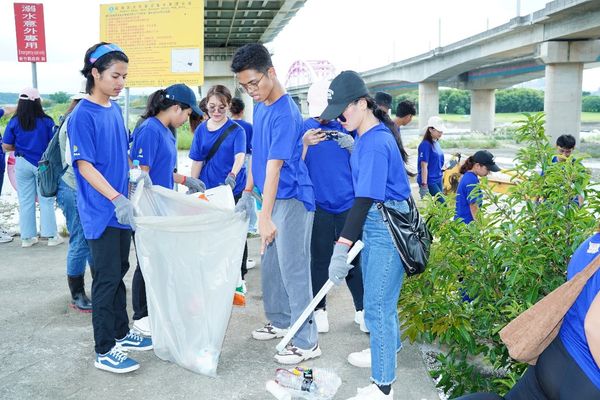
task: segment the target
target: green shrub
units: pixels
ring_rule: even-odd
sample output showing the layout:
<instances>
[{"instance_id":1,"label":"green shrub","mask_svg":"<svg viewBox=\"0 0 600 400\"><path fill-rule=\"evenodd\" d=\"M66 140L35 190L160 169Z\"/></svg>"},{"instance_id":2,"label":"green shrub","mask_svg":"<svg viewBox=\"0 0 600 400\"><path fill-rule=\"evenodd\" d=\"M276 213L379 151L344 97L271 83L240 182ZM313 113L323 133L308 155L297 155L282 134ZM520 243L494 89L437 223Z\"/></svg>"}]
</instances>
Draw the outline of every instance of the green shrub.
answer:
<instances>
[{"instance_id":1,"label":"green shrub","mask_svg":"<svg viewBox=\"0 0 600 400\"><path fill-rule=\"evenodd\" d=\"M585 112L600 112L600 96L585 96L582 100L582 111Z\"/></svg>"},{"instance_id":2,"label":"green shrub","mask_svg":"<svg viewBox=\"0 0 600 400\"><path fill-rule=\"evenodd\" d=\"M518 152L514 173L522 179L506 194L494 193L485 177L479 186L483 194L484 202L474 222L468 225L453 220L454 210L454 196L449 196L445 205L432 201L426 202L424 213L436 238L427 271L418 277L407 279L399 303L399 313L404 333L411 341L418 340L440 345L445 351L438 356L439 366L432 373L441 388L451 397L474 391L489 391L505 394L524 371L525 365L512 361L498 336L499 330L515 317L563 282L569 257L581 242L586 239L596 226L595 214L599 211L598 192L589 185L590 175L581 163L581 154L562 163L550 163L554 151L543 131L543 114L526 116L515 133L515 138L526 146ZM586 197L586 204L581 208L572 203L577 194ZM473 302L463 302L462 293L467 293ZM545 174L539 174L540 165Z\"/></svg>"}]
</instances>

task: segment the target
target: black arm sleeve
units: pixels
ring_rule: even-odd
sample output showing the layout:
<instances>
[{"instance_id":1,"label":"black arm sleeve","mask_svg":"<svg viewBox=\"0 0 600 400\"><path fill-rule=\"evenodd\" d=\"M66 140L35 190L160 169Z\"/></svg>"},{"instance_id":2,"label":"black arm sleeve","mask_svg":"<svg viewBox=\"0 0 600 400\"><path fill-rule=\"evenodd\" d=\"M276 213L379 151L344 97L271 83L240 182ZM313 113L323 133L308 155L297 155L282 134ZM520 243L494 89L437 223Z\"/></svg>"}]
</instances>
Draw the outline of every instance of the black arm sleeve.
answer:
<instances>
[{"instance_id":1,"label":"black arm sleeve","mask_svg":"<svg viewBox=\"0 0 600 400\"><path fill-rule=\"evenodd\" d=\"M360 197L355 199L354 203L348 214L342 231L340 236L354 242L360 237L367 214L374 201L374 200L370 198Z\"/></svg>"}]
</instances>

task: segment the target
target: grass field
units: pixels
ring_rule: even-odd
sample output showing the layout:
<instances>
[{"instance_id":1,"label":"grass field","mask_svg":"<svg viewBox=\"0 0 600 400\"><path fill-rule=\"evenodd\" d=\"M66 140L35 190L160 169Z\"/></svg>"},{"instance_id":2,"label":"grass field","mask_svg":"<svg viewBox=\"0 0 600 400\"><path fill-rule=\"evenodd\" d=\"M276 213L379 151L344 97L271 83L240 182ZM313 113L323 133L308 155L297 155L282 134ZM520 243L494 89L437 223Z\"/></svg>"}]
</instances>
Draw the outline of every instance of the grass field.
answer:
<instances>
[{"instance_id":1,"label":"grass field","mask_svg":"<svg viewBox=\"0 0 600 400\"><path fill-rule=\"evenodd\" d=\"M521 120L524 118L522 113L497 113L495 116L495 123L509 123ZM442 119L448 122L453 122L457 123L462 122L470 122L470 115L446 114L441 114ZM600 113L581 112L581 123L593 123L600 122ZM414 119L418 121L417 117Z\"/></svg>"}]
</instances>

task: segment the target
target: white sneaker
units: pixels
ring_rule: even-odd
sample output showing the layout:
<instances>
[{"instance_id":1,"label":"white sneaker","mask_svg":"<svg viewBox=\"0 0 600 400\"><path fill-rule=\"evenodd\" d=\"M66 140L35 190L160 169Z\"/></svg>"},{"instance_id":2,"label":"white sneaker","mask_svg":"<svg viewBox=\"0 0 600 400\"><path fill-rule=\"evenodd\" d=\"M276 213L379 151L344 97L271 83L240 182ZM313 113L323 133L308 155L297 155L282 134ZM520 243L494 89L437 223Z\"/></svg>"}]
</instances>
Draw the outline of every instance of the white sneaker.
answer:
<instances>
[{"instance_id":1,"label":"white sneaker","mask_svg":"<svg viewBox=\"0 0 600 400\"><path fill-rule=\"evenodd\" d=\"M314 312L314 315L317 328L318 333L325 333L329 332L329 325L327 311L323 309L319 309Z\"/></svg>"},{"instance_id":2,"label":"white sneaker","mask_svg":"<svg viewBox=\"0 0 600 400\"><path fill-rule=\"evenodd\" d=\"M355 312L355 316L354 321L358 324L361 331L366 333L370 333L367 327L366 326L364 319L364 310L360 310Z\"/></svg>"},{"instance_id":3,"label":"white sneaker","mask_svg":"<svg viewBox=\"0 0 600 400\"><path fill-rule=\"evenodd\" d=\"M57 235L48 239L47 245L50 247L57 246L63 243L64 243L64 239L59 235L57 233Z\"/></svg>"},{"instance_id":4,"label":"white sneaker","mask_svg":"<svg viewBox=\"0 0 600 400\"><path fill-rule=\"evenodd\" d=\"M147 316L138 320L134 320L132 328L140 334L145 337L151 337L151 330L148 316Z\"/></svg>"},{"instance_id":5,"label":"white sneaker","mask_svg":"<svg viewBox=\"0 0 600 400\"><path fill-rule=\"evenodd\" d=\"M385 395L374 383L366 387L357 389L357 395L347 400L393 400L393 387L389 394Z\"/></svg>"},{"instance_id":6,"label":"white sneaker","mask_svg":"<svg viewBox=\"0 0 600 400\"><path fill-rule=\"evenodd\" d=\"M12 241L13 241L13 237L11 236L0 232L0 243L8 243Z\"/></svg>"},{"instance_id":7,"label":"white sneaker","mask_svg":"<svg viewBox=\"0 0 600 400\"><path fill-rule=\"evenodd\" d=\"M370 347L366 349L359 352L350 353L347 358L347 359L350 364L360 368L371 368L371 352Z\"/></svg>"},{"instance_id":8,"label":"white sneaker","mask_svg":"<svg viewBox=\"0 0 600 400\"><path fill-rule=\"evenodd\" d=\"M322 352L318 344L316 344L313 348L309 349L303 349L296 347L291 344L288 344L285 349L279 352L274 356L277 361L282 364L297 364L309 359L315 358L320 356Z\"/></svg>"},{"instance_id":9,"label":"white sneaker","mask_svg":"<svg viewBox=\"0 0 600 400\"><path fill-rule=\"evenodd\" d=\"M256 264L255 260L251 259L247 259L246 263L246 267L248 271L256 266Z\"/></svg>"},{"instance_id":10,"label":"white sneaker","mask_svg":"<svg viewBox=\"0 0 600 400\"><path fill-rule=\"evenodd\" d=\"M253 338L257 340L267 340L279 338L283 338L288 330L275 327L269 321L265 326L255 330L252 333Z\"/></svg>"},{"instance_id":11,"label":"white sneaker","mask_svg":"<svg viewBox=\"0 0 600 400\"><path fill-rule=\"evenodd\" d=\"M5 228L5 227L0 226L0 234L5 235L12 237L16 236L17 232L17 231Z\"/></svg>"},{"instance_id":12,"label":"white sneaker","mask_svg":"<svg viewBox=\"0 0 600 400\"><path fill-rule=\"evenodd\" d=\"M33 238L23 239L21 240L23 249L24 248L27 248L32 246L38 243L38 238L36 237L31 237Z\"/></svg>"}]
</instances>

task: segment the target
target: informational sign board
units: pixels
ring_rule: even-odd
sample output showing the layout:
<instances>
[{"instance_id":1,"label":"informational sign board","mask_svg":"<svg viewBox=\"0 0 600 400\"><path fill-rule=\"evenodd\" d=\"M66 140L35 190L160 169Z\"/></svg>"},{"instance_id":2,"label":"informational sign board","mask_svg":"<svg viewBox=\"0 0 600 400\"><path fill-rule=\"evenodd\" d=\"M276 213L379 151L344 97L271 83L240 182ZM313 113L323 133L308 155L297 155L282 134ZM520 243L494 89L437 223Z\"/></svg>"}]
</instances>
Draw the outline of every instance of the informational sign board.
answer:
<instances>
[{"instance_id":1,"label":"informational sign board","mask_svg":"<svg viewBox=\"0 0 600 400\"><path fill-rule=\"evenodd\" d=\"M204 0L170 0L107 4L100 6L100 40L117 44L122 48L130 60L126 85L130 87L164 87L177 83L185 83L191 86L202 85L204 80Z\"/></svg>"},{"instance_id":2,"label":"informational sign board","mask_svg":"<svg viewBox=\"0 0 600 400\"><path fill-rule=\"evenodd\" d=\"M16 33L17 45L17 58L18 62L46 62L46 52L43 5L36 3L14 3L14 9Z\"/></svg>"}]
</instances>

